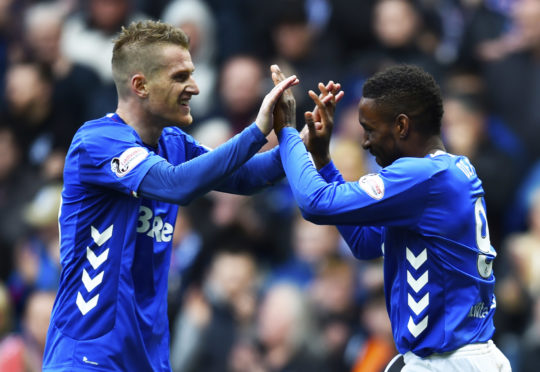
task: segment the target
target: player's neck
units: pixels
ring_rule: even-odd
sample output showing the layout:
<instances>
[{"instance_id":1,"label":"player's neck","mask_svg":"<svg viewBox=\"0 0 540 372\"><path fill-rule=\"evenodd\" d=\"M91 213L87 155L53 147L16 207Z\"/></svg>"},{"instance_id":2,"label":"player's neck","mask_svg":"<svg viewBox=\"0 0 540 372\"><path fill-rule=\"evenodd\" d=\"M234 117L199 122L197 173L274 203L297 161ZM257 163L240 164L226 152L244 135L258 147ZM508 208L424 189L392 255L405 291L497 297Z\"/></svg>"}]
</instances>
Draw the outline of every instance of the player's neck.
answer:
<instances>
[{"instance_id":1,"label":"player's neck","mask_svg":"<svg viewBox=\"0 0 540 372\"><path fill-rule=\"evenodd\" d=\"M153 120L145 116L147 116L145 112L137 109L138 105L130 105L126 102L120 101L117 108L116 113L124 122L135 130L141 139L143 143L152 146L157 145L159 139L163 128L159 126L153 125Z\"/></svg>"},{"instance_id":2,"label":"player's neck","mask_svg":"<svg viewBox=\"0 0 540 372\"><path fill-rule=\"evenodd\" d=\"M431 136L426 140L425 145L422 152L422 157L427 155L436 153L438 151L446 151L446 149L444 145L440 136Z\"/></svg>"},{"instance_id":3,"label":"player's neck","mask_svg":"<svg viewBox=\"0 0 540 372\"><path fill-rule=\"evenodd\" d=\"M436 135L428 136L423 135L417 132L413 132L410 136L407 141L404 141L402 151L403 156L412 157L416 157L423 158L429 154L433 154L438 151L442 151L446 152L445 147L440 137Z\"/></svg>"}]
</instances>

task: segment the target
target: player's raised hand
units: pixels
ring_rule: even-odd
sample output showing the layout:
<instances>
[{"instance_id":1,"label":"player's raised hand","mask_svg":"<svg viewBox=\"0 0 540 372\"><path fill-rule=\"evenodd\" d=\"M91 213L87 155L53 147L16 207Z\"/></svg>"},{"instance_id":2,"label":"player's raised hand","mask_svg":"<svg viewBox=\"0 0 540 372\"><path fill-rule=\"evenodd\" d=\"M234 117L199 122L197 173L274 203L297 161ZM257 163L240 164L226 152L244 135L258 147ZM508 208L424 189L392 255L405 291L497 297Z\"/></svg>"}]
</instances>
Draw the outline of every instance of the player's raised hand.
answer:
<instances>
[{"instance_id":1,"label":"player's raised hand","mask_svg":"<svg viewBox=\"0 0 540 372\"><path fill-rule=\"evenodd\" d=\"M279 82L265 97L261 105L259 112L255 121L257 125L261 131L264 135L268 135L273 128L273 115L274 109L278 101L287 90L289 88L299 83L298 78L294 75Z\"/></svg>"},{"instance_id":2,"label":"player's raised hand","mask_svg":"<svg viewBox=\"0 0 540 372\"><path fill-rule=\"evenodd\" d=\"M310 97L315 103L315 107L313 111L309 111L304 114L306 125L302 131L301 136L307 149L312 155L316 166L319 169L330 161L329 146L333 125L333 117L337 103L344 95L340 84L331 81L326 85L319 83L320 94L318 95L314 92L310 90L308 93Z\"/></svg>"},{"instance_id":3,"label":"player's raised hand","mask_svg":"<svg viewBox=\"0 0 540 372\"><path fill-rule=\"evenodd\" d=\"M283 94L278 101L274 108L274 130L277 134L282 128L287 126L296 127L296 102L292 90L288 89ZM287 78L280 69L278 65L271 65L272 79L276 86Z\"/></svg>"}]
</instances>

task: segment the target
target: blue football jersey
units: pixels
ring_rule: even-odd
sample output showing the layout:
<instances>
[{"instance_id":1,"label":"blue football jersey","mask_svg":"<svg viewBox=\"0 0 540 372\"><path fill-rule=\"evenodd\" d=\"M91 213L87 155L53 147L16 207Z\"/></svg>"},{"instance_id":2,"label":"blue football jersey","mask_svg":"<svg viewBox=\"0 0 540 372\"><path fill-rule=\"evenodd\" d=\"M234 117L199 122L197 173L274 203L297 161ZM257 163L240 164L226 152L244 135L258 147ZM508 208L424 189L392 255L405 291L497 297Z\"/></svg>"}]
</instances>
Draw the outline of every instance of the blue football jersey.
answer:
<instances>
[{"instance_id":1,"label":"blue football jersey","mask_svg":"<svg viewBox=\"0 0 540 372\"><path fill-rule=\"evenodd\" d=\"M452 155L441 151L423 158L401 158L377 173L364 176L357 182L345 182L332 163L321 169L320 174L312 166L305 149L295 130L285 128L280 136L280 150L284 168L296 198L306 218L319 224L336 224L356 257L366 259L384 256L384 279L386 302L396 345L400 353L411 351L420 357L454 350L466 344L488 341L494 333L493 316L496 305L494 293L495 280L492 267L496 252L490 244L482 186L473 167L466 157Z\"/></svg>"},{"instance_id":2,"label":"blue football jersey","mask_svg":"<svg viewBox=\"0 0 540 372\"><path fill-rule=\"evenodd\" d=\"M156 148L146 146L132 127L126 124L114 113L103 118L85 123L76 133L66 158L60 216L61 256L62 271L59 289L54 306L46 343L43 371L77 371L81 370L112 371L170 371L169 356L169 337L167 313L167 283L173 233L178 207L174 204L137 197L136 193L143 179L153 165L165 161L177 165L209 151L178 128L167 127L163 131ZM261 146L266 140L254 125L248 129L259 133Z\"/></svg>"}]
</instances>

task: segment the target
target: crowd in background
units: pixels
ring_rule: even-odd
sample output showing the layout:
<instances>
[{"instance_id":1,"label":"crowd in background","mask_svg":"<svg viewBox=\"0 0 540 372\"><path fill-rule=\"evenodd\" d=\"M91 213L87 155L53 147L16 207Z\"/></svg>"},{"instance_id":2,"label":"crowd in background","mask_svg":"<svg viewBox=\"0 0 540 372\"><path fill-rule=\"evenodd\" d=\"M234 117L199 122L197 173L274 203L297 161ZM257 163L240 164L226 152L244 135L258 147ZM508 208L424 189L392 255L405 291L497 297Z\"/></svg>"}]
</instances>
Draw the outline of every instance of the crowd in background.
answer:
<instances>
[{"instance_id":1,"label":"crowd in background","mask_svg":"<svg viewBox=\"0 0 540 372\"><path fill-rule=\"evenodd\" d=\"M271 87L269 64L278 63L286 75L296 74L302 83L295 89L299 125L312 104L306 92L331 79L342 83L346 96L337 108L331 156L348 182L379 168L361 146L363 133L358 121L357 105L364 80L375 72L394 63L415 63L434 75L444 94L443 138L449 153L468 155L484 184L491 240L499 255L495 263L497 304L495 342L509 358L515 371L537 371L540 366L540 106L540 0L32 0L0 0L0 371L40 371L45 336L60 271L57 215L60 202L63 161L72 136L83 122L116 110L116 95L110 67L112 39L122 26L139 19L158 19L182 28L189 35L199 93L190 103L195 123L185 130L204 144L214 148L253 122L265 92ZM214 192L180 209L174 240L169 283L169 304L172 366L175 372L212 371L248 372L322 371L379 372L396 352L385 307L381 261L355 261L334 227L313 225L301 218L285 180L251 198ZM271 134L268 149L278 143Z\"/></svg>"}]
</instances>

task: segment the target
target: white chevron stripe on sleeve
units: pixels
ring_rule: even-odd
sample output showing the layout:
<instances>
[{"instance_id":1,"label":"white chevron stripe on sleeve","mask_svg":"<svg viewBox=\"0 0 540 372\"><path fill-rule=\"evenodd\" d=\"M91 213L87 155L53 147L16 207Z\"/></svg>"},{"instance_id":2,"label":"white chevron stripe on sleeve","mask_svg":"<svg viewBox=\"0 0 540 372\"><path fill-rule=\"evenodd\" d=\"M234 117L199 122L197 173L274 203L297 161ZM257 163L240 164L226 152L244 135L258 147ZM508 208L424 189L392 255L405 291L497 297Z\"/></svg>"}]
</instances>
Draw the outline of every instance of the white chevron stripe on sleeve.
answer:
<instances>
[{"instance_id":1,"label":"white chevron stripe on sleeve","mask_svg":"<svg viewBox=\"0 0 540 372\"><path fill-rule=\"evenodd\" d=\"M428 280L428 270L427 270L417 279L416 280L408 270L407 273L407 281L411 288L417 293L427 284Z\"/></svg>"},{"instance_id":2,"label":"white chevron stripe on sleeve","mask_svg":"<svg viewBox=\"0 0 540 372\"><path fill-rule=\"evenodd\" d=\"M90 263L94 269L95 270L104 262L107 260L108 256L109 248L108 248L98 256L96 256L94 252L88 247L87 248L87 258Z\"/></svg>"},{"instance_id":3,"label":"white chevron stripe on sleeve","mask_svg":"<svg viewBox=\"0 0 540 372\"><path fill-rule=\"evenodd\" d=\"M426 315L418 324L414 323L414 322L411 315L409 318L408 324L407 326L412 335L416 338L427 328L428 322L428 316Z\"/></svg>"},{"instance_id":4,"label":"white chevron stripe on sleeve","mask_svg":"<svg viewBox=\"0 0 540 372\"><path fill-rule=\"evenodd\" d=\"M409 262L413 267L416 271L427 259L427 250L425 249L417 256L414 255L411 250L407 247L406 248L406 257Z\"/></svg>"},{"instance_id":5,"label":"white chevron stripe on sleeve","mask_svg":"<svg viewBox=\"0 0 540 372\"><path fill-rule=\"evenodd\" d=\"M90 277L86 270L87 269L83 269L82 277L82 281L88 292L90 292L95 288L102 282L104 274L104 271L103 271L93 278Z\"/></svg>"},{"instance_id":6,"label":"white chevron stripe on sleeve","mask_svg":"<svg viewBox=\"0 0 540 372\"><path fill-rule=\"evenodd\" d=\"M87 302L85 301L80 292L78 292L76 302L77 306L81 312L83 316L85 315L96 306L98 302L99 294L98 294L93 297Z\"/></svg>"},{"instance_id":7,"label":"white chevron stripe on sleeve","mask_svg":"<svg viewBox=\"0 0 540 372\"><path fill-rule=\"evenodd\" d=\"M413 297L409 293L408 296L408 304L412 311L418 316L429 304L429 293L426 293L420 301L416 302Z\"/></svg>"},{"instance_id":8,"label":"white chevron stripe on sleeve","mask_svg":"<svg viewBox=\"0 0 540 372\"><path fill-rule=\"evenodd\" d=\"M92 238L94 241L98 246L102 246L105 242L111 238L113 231L113 224L111 224L108 228L101 233L93 226L91 226L91 234Z\"/></svg>"}]
</instances>

